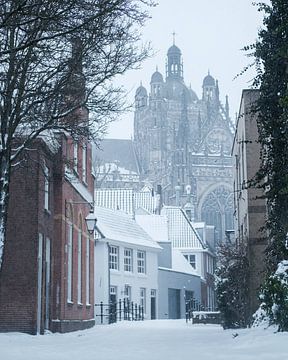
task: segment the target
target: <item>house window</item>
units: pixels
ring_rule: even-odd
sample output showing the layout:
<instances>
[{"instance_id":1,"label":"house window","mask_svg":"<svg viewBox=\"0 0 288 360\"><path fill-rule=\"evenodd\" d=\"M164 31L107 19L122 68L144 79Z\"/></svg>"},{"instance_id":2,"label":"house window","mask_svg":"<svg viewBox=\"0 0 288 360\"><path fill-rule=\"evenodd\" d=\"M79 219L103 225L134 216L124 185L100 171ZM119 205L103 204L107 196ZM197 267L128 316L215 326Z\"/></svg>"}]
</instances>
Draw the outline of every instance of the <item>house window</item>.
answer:
<instances>
[{"instance_id":1,"label":"house window","mask_svg":"<svg viewBox=\"0 0 288 360\"><path fill-rule=\"evenodd\" d=\"M137 253L137 269L138 273L146 274L146 255L145 251L142 251L138 250Z\"/></svg>"},{"instance_id":2,"label":"house window","mask_svg":"<svg viewBox=\"0 0 288 360\"><path fill-rule=\"evenodd\" d=\"M77 293L78 303L81 304L82 302L82 232L79 228L78 233L78 252L77 256L78 260L77 283Z\"/></svg>"},{"instance_id":3,"label":"house window","mask_svg":"<svg viewBox=\"0 0 288 360\"><path fill-rule=\"evenodd\" d=\"M50 190L49 179L49 169L45 164L44 166L44 209L49 210L49 194Z\"/></svg>"},{"instance_id":4,"label":"house window","mask_svg":"<svg viewBox=\"0 0 288 360\"><path fill-rule=\"evenodd\" d=\"M124 251L124 271L131 272L133 271L133 251L134 250L125 248Z\"/></svg>"},{"instance_id":5,"label":"house window","mask_svg":"<svg viewBox=\"0 0 288 360\"><path fill-rule=\"evenodd\" d=\"M146 289L144 288L140 288L140 306L143 307L144 314L146 311Z\"/></svg>"},{"instance_id":6,"label":"house window","mask_svg":"<svg viewBox=\"0 0 288 360\"><path fill-rule=\"evenodd\" d=\"M188 254L184 255L184 256L190 264L192 267L192 268L196 269L196 256L193 254Z\"/></svg>"},{"instance_id":7,"label":"house window","mask_svg":"<svg viewBox=\"0 0 288 360\"><path fill-rule=\"evenodd\" d=\"M68 234L67 253L67 300L68 302L72 302L72 283L73 263L72 255L73 243L73 227L72 223L69 223L68 226Z\"/></svg>"},{"instance_id":8,"label":"house window","mask_svg":"<svg viewBox=\"0 0 288 360\"><path fill-rule=\"evenodd\" d=\"M73 167L75 172L78 173L78 143L76 142L74 142L73 147Z\"/></svg>"},{"instance_id":9,"label":"house window","mask_svg":"<svg viewBox=\"0 0 288 360\"><path fill-rule=\"evenodd\" d=\"M87 146L85 145L83 145L82 150L82 179L85 184L87 181Z\"/></svg>"},{"instance_id":10,"label":"house window","mask_svg":"<svg viewBox=\"0 0 288 360\"><path fill-rule=\"evenodd\" d=\"M89 305L90 303L90 240L88 237L86 240L86 304Z\"/></svg>"},{"instance_id":11,"label":"house window","mask_svg":"<svg viewBox=\"0 0 288 360\"><path fill-rule=\"evenodd\" d=\"M109 259L109 267L110 269L119 270L119 248L116 246L110 246Z\"/></svg>"}]
</instances>

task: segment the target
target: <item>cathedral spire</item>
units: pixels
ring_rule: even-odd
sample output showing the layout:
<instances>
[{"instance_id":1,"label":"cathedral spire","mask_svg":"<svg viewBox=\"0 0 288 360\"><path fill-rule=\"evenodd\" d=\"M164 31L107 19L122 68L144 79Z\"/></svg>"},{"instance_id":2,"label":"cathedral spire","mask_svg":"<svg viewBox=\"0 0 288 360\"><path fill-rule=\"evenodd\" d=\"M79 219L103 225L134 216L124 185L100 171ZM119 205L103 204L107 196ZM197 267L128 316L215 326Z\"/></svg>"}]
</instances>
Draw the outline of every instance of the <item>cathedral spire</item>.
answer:
<instances>
[{"instance_id":1,"label":"cathedral spire","mask_svg":"<svg viewBox=\"0 0 288 360\"><path fill-rule=\"evenodd\" d=\"M228 95L226 95L225 110L227 120L229 117L229 108Z\"/></svg>"},{"instance_id":2,"label":"cathedral spire","mask_svg":"<svg viewBox=\"0 0 288 360\"><path fill-rule=\"evenodd\" d=\"M167 55L166 76L167 78L172 79L176 79L183 80L183 66L181 58L181 52L179 48L175 45L175 39L173 40L173 44L168 50Z\"/></svg>"},{"instance_id":3,"label":"cathedral spire","mask_svg":"<svg viewBox=\"0 0 288 360\"><path fill-rule=\"evenodd\" d=\"M172 34L173 38L173 45L175 45L175 35L176 37L175 29Z\"/></svg>"},{"instance_id":4,"label":"cathedral spire","mask_svg":"<svg viewBox=\"0 0 288 360\"><path fill-rule=\"evenodd\" d=\"M184 149L186 148L188 144L189 134L189 123L188 118L187 99L187 95L184 89L183 90L181 100L181 115L179 123L179 127L177 137L177 145L179 149Z\"/></svg>"}]
</instances>

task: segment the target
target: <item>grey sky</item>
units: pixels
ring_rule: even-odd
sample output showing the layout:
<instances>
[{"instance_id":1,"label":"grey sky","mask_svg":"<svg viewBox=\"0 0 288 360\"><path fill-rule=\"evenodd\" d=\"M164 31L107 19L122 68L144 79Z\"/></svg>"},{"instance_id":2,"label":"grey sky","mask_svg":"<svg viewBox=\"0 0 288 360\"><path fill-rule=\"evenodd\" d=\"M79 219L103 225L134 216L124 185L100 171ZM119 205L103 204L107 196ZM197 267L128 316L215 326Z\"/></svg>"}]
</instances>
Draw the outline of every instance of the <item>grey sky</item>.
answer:
<instances>
[{"instance_id":1,"label":"grey sky","mask_svg":"<svg viewBox=\"0 0 288 360\"><path fill-rule=\"evenodd\" d=\"M220 99L224 103L226 94L229 95L230 109L231 116L233 120L238 109L242 89L250 86L250 81L255 74L251 69L242 77L232 80L251 60L246 57L244 52L240 50L243 46L252 43L256 40L258 31L262 23L263 15L257 11L257 7L253 6L251 0L158 0L159 5L151 11L152 18L148 21L143 31L143 41L151 41L156 55L144 62L140 70L129 72L120 79L130 92L130 101L133 101L135 91L141 80L149 93L150 87L150 79L157 66L159 71L165 76L165 68L166 54L173 41L172 32L176 32L176 45L181 49L184 66L184 80L187 85L191 84L192 88L200 98L202 92L202 82L209 69L212 76L219 81ZM121 119L110 126L108 137L113 138L130 138L133 133L133 113L125 114Z\"/></svg>"}]
</instances>

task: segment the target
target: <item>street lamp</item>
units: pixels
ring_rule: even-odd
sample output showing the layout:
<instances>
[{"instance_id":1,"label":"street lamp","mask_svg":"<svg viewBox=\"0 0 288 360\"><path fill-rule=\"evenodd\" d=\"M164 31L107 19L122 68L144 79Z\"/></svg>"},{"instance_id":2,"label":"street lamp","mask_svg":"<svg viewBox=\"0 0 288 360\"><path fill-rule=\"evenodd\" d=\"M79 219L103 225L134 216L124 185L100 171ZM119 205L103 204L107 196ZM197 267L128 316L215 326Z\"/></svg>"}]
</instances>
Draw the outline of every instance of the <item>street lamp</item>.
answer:
<instances>
[{"instance_id":1,"label":"street lamp","mask_svg":"<svg viewBox=\"0 0 288 360\"><path fill-rule=\"evenodd\" d=\"M91 209L89 213L85 219L86 224L88 232L88 233L92 235L94 232L94 231L96 228L97 219L94 213L93 209Z\"/></svg>"},{"instance_id":2,"label":"street lamp","mask_svg":"<svg viewBox=\"0 0 288 360\"><path fill-rule=\"evenodd\" d=\"M94 203L92 202L74 201L66 201L65 199L65 215L67 218L67 205L69 204L73 205L78 204L82 204L89 205L90 207L90 211L86 218L85 217L85 221L88 233L91 235L95 232L94 231L96 228L97 219L94 213Z\"/></svg>"}]
</instances>

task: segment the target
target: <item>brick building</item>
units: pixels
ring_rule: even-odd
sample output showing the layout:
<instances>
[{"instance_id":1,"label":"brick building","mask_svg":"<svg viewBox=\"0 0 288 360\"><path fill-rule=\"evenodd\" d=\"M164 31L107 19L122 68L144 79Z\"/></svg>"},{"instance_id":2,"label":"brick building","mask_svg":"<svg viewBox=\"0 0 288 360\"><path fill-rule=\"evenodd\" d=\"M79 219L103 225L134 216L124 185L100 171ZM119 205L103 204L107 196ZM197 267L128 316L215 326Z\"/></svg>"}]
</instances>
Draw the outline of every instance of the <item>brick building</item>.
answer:
<instances>
[{"instance_id":1,"label":"brick building","mask_svg":"<svg viewBox=\"0 0 288 360\"><path fill-rule=\"evenodd\" d=\"M67 135L60 133L54 136L54 145L44 136L36 140L29 151L29 156L25 155L21 166L12 174L7 229L7 245L5 249L1 274L0 299L0 331L18 331L30 333L42 333L46 330L63 332L90 327L94 325L94 285L94 245L92 237L87 233L85 218L89 212L93 197L94 180L91 174L91 145L86 143L76 143Z\"/></svg>"},{"instance_id":2,"label":"brick building","mask_svg":"<svg viewBox=\"0 0 288 360\"><path fill-rule=\"evenodd\" d=\"M267 239L265 231L261 230L265 223L266 213L266 202L263 196L262 189L249 185L249 181L253 179L260 165L260 145L258 141L257 114L251 110L259 96L259 90L243 90L238 118L232 150L234 162L234 175L235 235L237 244L244 245L247 253L249 263L248 274L249 307L248 312L250 316L256 311L259 305L258 295L260 287L264 278L264 255L267 244Z\"/></svg>"}]
</instances>

